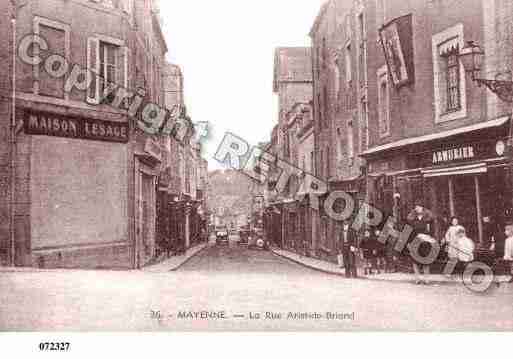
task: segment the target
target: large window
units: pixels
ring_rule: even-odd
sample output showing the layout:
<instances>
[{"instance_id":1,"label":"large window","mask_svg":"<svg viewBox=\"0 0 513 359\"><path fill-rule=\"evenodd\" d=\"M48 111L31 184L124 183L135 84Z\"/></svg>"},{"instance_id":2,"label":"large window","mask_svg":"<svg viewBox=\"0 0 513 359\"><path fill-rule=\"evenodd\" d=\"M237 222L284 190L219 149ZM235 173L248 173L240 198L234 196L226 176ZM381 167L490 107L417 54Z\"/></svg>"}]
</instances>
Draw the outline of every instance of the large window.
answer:
<instances>
[{"instance_id":1,"label":"large window","mask_svg":"<svg viewBox=\"0 0 513 359\"><path fill-rule=\"evenodd\" d=\"M101 79L100 84L100 90L102 94L109 83L118 83L118 72L117 55L120 47L106 42L100 41L100 45L99 47L100 53L99 57L100 65L100 72L99 74Z\"/></svg>"},{"instance_id":2,"label":"large window","mask_svg":"<svg viewBox=\"0 0 513 359\"><path fill-rule=\"evenodd\" d=\"M461 108L460 87L460 68L458 56L458 49L456 48L449 53L445 55L446 65L446 69L447 93L447 112L456 111Z\"/></svg>"},{"instance_id":3,"label":"large window","mask_svg":"<svg viewBox=\"0 0 513 359\"><path fill-rule=\"evenodd\" d=\"M462 24L458 24L440 33L434 35L432 40L433 44L433 62L435 113L435 122L444 122L458 119L466 117L467 113L466 109L465 72L461 65L458 57L459 51L464 45L464 29Z\"/></svg>"},{"instance_id":4,"label":"large window","mask_svg":"<svg viewBox=\"0 0 513 359\"><path fill-rule=\"evenodd\" d=\"M379 88L378 97L378 103L379 133L380 137L384 137L390 135L390 90L388 78L388 73L387 68L388 67L384 66L378 70L378 84Z\"/></svg>"},{"instance_id":5,"label":"large window","mask_svg":"<svg viewBox=\"0 0 513 359\"><path fill-rule=\"evenodd\" d=\"M364 14L362 11L358 16L359 41L359 74L360 74L359 78L361 87L365 87L367 83L366 72L366 64L367 46L366 42L365 23L365 19Z\"/></svg>"},{"instance_id":6,"label":"large window","mask_svg":"<svg viewBox=\"0 0 513 359\"><path fill-rule=\"evenodd\" d=\"M46 40L53 55L59 55L70 61L70 39L71 29L69 25L37 16L33 19L34 33L39 35ZM65 99L69 99L69 93L64 93L64 80L62 74L66 66L55 64L51 68L42 70L42 66L33 66L34 79L33 88L33 94ZM39 47L35 46L33 50L35 56L41 55Z\"/></svg>"},{"instance_id":7,"label":"large window","mask_svg":"<svg viewBox=\"0 0 513 359\"><path fill-rule=\"evenodd\" d=\"M88 90L87 97L88 102L94 104L100 103L105 90L111 82L126 88L129 88L128 78L129 50L125 45L124 41L106 36L100 36L88 38L88 47L87 68L94 73L93 80Z\"/></svg>"}]
</instances>

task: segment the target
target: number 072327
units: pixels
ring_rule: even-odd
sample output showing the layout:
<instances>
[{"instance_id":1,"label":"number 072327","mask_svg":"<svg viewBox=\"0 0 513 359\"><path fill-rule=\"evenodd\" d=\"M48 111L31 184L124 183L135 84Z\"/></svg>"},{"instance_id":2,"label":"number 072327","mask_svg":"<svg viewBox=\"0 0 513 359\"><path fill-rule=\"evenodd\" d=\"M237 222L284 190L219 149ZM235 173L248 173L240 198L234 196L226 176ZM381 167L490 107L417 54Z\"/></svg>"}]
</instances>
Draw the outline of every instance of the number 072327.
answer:
<instances>
[{"instance_id":1,"label":"number 072327","mask_svg":"<svg viewBox=\"0 0 513 359\"><path fill-rule=\"evenodd\" d=\"M39 344L39 347L40 351L61 351L61 352L65 351L69 351L70 347L70 343L68 342L43 342Z\"/></svg>"}]
</instances>

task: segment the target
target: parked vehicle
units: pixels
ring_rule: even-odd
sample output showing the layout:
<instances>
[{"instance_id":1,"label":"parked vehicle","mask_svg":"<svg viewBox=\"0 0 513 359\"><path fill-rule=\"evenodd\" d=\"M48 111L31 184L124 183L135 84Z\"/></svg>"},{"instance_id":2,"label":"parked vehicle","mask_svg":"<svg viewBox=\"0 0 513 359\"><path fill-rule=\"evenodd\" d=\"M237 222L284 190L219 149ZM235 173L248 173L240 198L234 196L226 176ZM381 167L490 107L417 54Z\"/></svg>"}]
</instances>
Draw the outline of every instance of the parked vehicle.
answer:
<instances>
[{"instance_id":1,"label":"parked vehicle","mask_svg":"<svg viewBox=\"0 0 513 359\"><path fill-rule=\"evenodd\" d=\"M221 226L216 228L216 244L221 245L228 245L229 243L229 234L228 230L226 226Z\"/></svg>"},{"instance_id":2,"label":"parked vehicle","mask_svg":"<svg viewBox=\"0 0 513 359\"><path fill-rule=\"evenodd\" d=\"M265 240L263 235L263 231L260 229L256 229L252 234L249 239L248 244L248 248L251 249L264 250L268 250L269 248L268 244Z\"/></svg>"},{"instance_id":3,"label":"parked vehicle","mask_svg":"<svg viewBox=\"0 0 513 359\"><path fill-rule=\"evenodd\" d=\"M251 232L249 226L242 226L239 232L239 245L248 245L249 239L251 236Z\"/></svg>"}]
</instances>

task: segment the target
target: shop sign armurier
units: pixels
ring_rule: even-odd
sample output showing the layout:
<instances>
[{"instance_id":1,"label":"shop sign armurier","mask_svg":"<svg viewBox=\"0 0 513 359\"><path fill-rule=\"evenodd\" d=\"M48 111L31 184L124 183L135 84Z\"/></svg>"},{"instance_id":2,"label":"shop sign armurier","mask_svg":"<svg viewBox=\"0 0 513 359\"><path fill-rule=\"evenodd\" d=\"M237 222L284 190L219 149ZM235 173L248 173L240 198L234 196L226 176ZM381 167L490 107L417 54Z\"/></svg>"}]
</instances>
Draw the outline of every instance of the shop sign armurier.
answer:
<instances>
[{"instance_id":1,"label":"shop sign armurier","mask_svg":"<svg viewBox=\"0 0 513 359\"><path fill-rule=\"evenodd\" d=\"M469 162L479 160L489 159L503 156L505 146L503 140L493 140L491 141L485 141L455 145L440 146L427 151L410 156L410 166L420 168L425 168L450 165L452 164Z\"/></svg>"},{"instance_id":2,"label":"shop sign armurier","mask_svg":"<svg viewBox=\"0 0 513 359\"><path fill-rule=\"evenodd\" d=\"M65 116L51 114L31 112L27 112L24 121L24 129L26 134L81 139L122 143L127 143L129 140L129 130L127 122L116 122Z\"/></svg>"}]
</instances>

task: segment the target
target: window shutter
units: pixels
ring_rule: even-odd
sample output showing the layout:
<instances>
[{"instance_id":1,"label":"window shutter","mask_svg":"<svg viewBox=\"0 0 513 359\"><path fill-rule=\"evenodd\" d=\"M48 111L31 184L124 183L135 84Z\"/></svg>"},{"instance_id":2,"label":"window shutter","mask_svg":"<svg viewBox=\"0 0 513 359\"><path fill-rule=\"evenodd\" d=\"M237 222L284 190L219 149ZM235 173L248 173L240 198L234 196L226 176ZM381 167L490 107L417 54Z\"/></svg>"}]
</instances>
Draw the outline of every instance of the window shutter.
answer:
<instances>
[{"instance_id":1,"label":"window shutter","mask_svg":"<svg viewBox=\"0 0 513 359\"><path fill-rule=\"evenodd\" d=\"M91 104L99 104L99 92L100 90L98 74L100 73L99 68L100 64L99 57L100 50L99 52L100 40L96 38L88 38L87 49L87 70L92 72L92 80L87 92L87 102Z\"/></svg>"},{"instance_id":2,"label":"window shutter","mask_svg":"<svg viewBox=\"0 0 513 359\"><path fill-rule=\"evenodd\" d=\"M118 66L117 71L117 78L116 80L118 85L123 87L128 90L129 86L129 48L126 46L121 46L117 52L117 62Z\"/></svg>"},{"instance_id":3,"label":"window shutter","mask_svg":"<svg viewBox=\"0 0 513 359\"><path fill-rule=\"evenodd\" d=\"M439 97L441 114L446 114L448 107L448 95L447 90L448 92L447 79L447 63L445 57L440 56L438 59L439 63L439 72L438 76L439 80L438 82L439 86Z\"/></svg>"}]
</instances>

